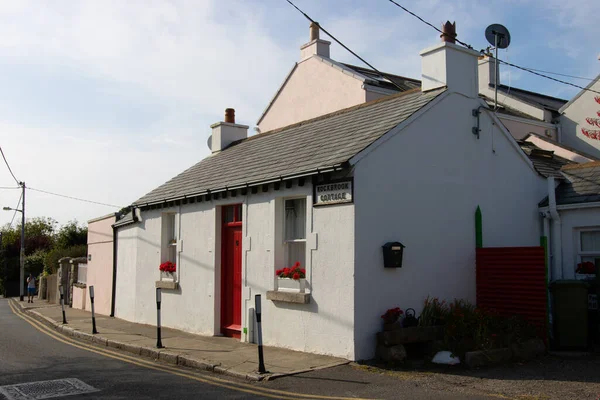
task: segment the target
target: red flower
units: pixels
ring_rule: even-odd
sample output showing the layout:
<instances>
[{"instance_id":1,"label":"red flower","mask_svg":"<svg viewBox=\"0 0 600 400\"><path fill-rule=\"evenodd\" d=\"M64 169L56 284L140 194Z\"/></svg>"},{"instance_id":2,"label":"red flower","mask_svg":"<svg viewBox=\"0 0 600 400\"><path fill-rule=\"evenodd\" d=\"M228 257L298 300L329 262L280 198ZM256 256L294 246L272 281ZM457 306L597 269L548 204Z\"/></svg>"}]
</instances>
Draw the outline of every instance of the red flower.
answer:
<instances>
[{"instance_id":1,"label":"red flower","mask_svg":"<svg viewBox=\"0 0 600 400\"><path fill-rule=\"evenodd\" d=\"M300 278L300 274L298 273L294 273L292 277L295 280L299 280Z\"/></svg>"},{"instance_id":2,"label":"red flower","mask_svg":"<svg viewBox=\"0 0 600 400\"><path fill-rule=\"evenodd\" d=\"M176 271L176 264L173 263L169 261L168 261L161 264L160 263L159 270L165 272L169 272L171 273Z\"/></svg>"}]
</instances>

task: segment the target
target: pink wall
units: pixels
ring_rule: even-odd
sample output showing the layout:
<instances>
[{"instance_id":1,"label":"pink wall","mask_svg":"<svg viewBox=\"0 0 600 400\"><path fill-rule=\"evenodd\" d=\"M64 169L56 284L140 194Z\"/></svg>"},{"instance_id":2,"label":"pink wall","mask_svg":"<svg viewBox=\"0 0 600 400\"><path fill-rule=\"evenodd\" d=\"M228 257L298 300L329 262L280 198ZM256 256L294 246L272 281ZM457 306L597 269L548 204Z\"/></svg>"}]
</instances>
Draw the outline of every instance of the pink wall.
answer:
<instances>
[{"instance_id":1,"label":"pink wall","mask_svg":"<svg viewBox=\"0 0 600 400\"><path fill-rule=\"evenodd\" d=\"M87 271L87 287L94 286L95 304L95 313L109 315L111 306L113 268L113 234L112 225L115 221L115 216L112 214L98 219L88 221L88 255L92 257L90 260L88 256ZM85 305L87 311L91 311L91 305L88 300Z\"/></svg>"},{"instance_id":2,"label":"pink wall","mask_svg":"<svg viewBox=\"0 0 600 400\"><path fill-rule=\"evenodd\" d=\"M362 87L362 81L324 62L318 57L312 57L299 63L258 125L262 133L319 116L365 102L366 98L365 91Z\"/></svg>"}]
</instances>

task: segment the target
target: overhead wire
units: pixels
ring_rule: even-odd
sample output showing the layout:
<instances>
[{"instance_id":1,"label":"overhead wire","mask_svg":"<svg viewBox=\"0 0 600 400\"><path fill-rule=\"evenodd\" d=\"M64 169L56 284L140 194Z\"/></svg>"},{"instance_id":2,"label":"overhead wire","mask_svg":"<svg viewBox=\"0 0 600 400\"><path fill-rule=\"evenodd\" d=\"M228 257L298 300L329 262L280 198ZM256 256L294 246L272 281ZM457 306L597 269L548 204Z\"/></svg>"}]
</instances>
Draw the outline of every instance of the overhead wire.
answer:
<instances>
[{"instance_id":1,"label":"overhead wire","mask_svg":"<svg viewBox=\"0 0 600 400\"><path fill-rule=\"evenodd\" d=\"M18 209L21 204L22 198L23 198L23 194L22 191L18 202L17 205L14 210L13 216L9 225L9 229L11 228L15 218L18 211Z\"/></svg>"},{"instance_id":2,"label":"overhead wire","mask_svg":"<svg viewBox=\"0 0 600 400\"><path fill-rule=\"evenodd\" d=\"M394 4L419 20L427 25L431 27L443 35L447 36L452 38L457 42L468 48L473 49L473 47L467 43L463 42L456 38L451 35L449 35L438 28L429 22L425 20L419 16L393 0L387 0L390 2Z\"/></svg>"},{"instance_id":3,"label":"overhead wire","mask_svg":"<svg viewBox=\"0 0 600 400\"><path fill-rule=\"evenodd\" d=\"M106 206L116 208L123 208L120 206L106 203L89 200L60 194L43 190L30 187L27 187L28 190L30 190L39 192L56 196L70 199L89 203Z\"/></svg>"},{"instance_id":4,"label":"overhead wire","mask_svg":"<svg viewBox=\"0 0 600 400\"><path fill-rule=\"evenodd\" d=\"M1 147L0 148L0 152L9 171L13 178L17 184L17 185L21 185L21 183L15 176L9 164Z\"/></svg>"},{"instance_id":5,"label":"overhead wire","mask_svg":"<svg viewBox=\"0 0 600 400\"><path fill-rule=\"evenodd\" d=\"M560 83L574 87L578 89L595 93L600 94L600 91L598 91L578 85L555 78L549 76L528 68L519 66L515 64L505 61L498 59L498 61L505 64L522 70L541 77ZM419 16L393 0L387 0L427 25L431 27L440 33L445 34L441 30ZM474 47L455 38L454 39L455 41L471 49Z\"/></svg>"},{"instance_id":6,"label":"overhead wire","mask_svg":"<svg viewBox=\"0 0 600 400\"><path fill-rule=\"evenodd\" d=\"M520 69L538 76L560 83L574 87L582 90L600 94L600 91L598 91L578 85L568 82L555 78L545 75L527 68L523 67L498 59L498 61L509 66Z\"/></svg>"},{"instance_id":7,"label":"overhead wire","mask_svg":"<svg viewBox=\"0 0 600 400\"><path fill-rule=\"evenodd\" d=\"M303 11L298 7L290 0L286 0L289 4L302 14L307 20L318 25L320 30L321 30L337 43L361 61L383 77L387 78L393 85L401 91L404 91L404 89L394 82L394 80L374 67L373 65L369 63L363 58L353 51L339 40L335 37L329 32L320 24L315 21Z\"/></svg>"},{"instance_id":8,"label":"overhead wire","mask_svg":"<svg viewBox=\"0 0 600 400\"><path fill-rule=\"evenodd\" d=\"M0 189L4 190L15 189L23 189L20 187L12 187L0 186Z\"/></svg>"},{"instance_id":9,"label":"overhead wire","mask_svg":"<svg viewBox=\"0 0 600 400\"><path fill-rule=\"evenodd\" d=\"M583 77L565 74L554 72L542 70L527 67L523 67L529 70L552 75L555 75L567 77L575 79L579 79L584 80L591 81L595 80L595 78Z\"/></svg>"}]
</instances>

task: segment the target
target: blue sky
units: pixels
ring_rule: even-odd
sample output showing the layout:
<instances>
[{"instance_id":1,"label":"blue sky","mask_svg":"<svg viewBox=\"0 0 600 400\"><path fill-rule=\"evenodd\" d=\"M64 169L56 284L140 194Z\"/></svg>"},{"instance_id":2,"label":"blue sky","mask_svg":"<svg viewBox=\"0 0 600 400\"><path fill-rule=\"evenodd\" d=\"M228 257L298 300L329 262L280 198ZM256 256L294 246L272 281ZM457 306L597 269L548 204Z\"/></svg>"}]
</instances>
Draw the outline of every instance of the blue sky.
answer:
<instances>
[{"instance_id":1,"label":"blue sky","mask_svg":"<svg viewBox=\"0 0 600 400\"><path fill-rule=\"evenodd\" d=\"M48 2L0 0L0 142L18 178L34 188L125 206L208 155L206 143L211 124L222 119L224 108L235 107L238 122L254 126L259 116L299 56L299 47L308 40L308 21L283 0L247 1L183 1L169 0ZM527 67L592 78L600 73L599 49L594 22L600 10L597 0L577 0L569 2L554 0L453 1L398 1L438 27L447 20L456 21L459 38L479 50L487 46L483 32L490 23L501 23L511 31L512 43L500 58ZM420 50L438 42L440 35L386 0L295 0L296 4L378 69L415 78L420 78ZM62 223L75 219L82 222L115 210L29 191L27 202L28 216L50 216ZM502 83L567 99L578 90L513 69L501 68ZM332 59L360 65L360 61L335 44L331 48ZM0 190L0 206L16 206L18 190ZM10 186L13 182L6 168L0 166L0 186ZM0 212L0 225L10 221L12 213ZM585 87L587 81L570 80Z\"/></svg>"}]
</instances>

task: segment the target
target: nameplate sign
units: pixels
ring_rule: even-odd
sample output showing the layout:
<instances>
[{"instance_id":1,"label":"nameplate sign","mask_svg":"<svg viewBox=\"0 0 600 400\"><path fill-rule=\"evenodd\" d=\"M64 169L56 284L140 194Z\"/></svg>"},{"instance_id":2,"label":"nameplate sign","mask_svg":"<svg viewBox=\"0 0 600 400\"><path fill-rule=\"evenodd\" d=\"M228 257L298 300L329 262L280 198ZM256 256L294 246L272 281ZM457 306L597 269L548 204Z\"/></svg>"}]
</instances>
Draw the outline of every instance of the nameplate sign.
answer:
<instances>
[{"instance_id":1,"label":"nameplate sign","mask_svg":"<svg viewBox=\"0 0 600 400\"><path fill-rule=\"evenodd\" d=\"M353 202L353 181L350 179L346 180L341 180L318 184L315 185L314 200L313 202L314 206L332 205L336 204L351 203Z\"/></svg>"}]
</instances>

